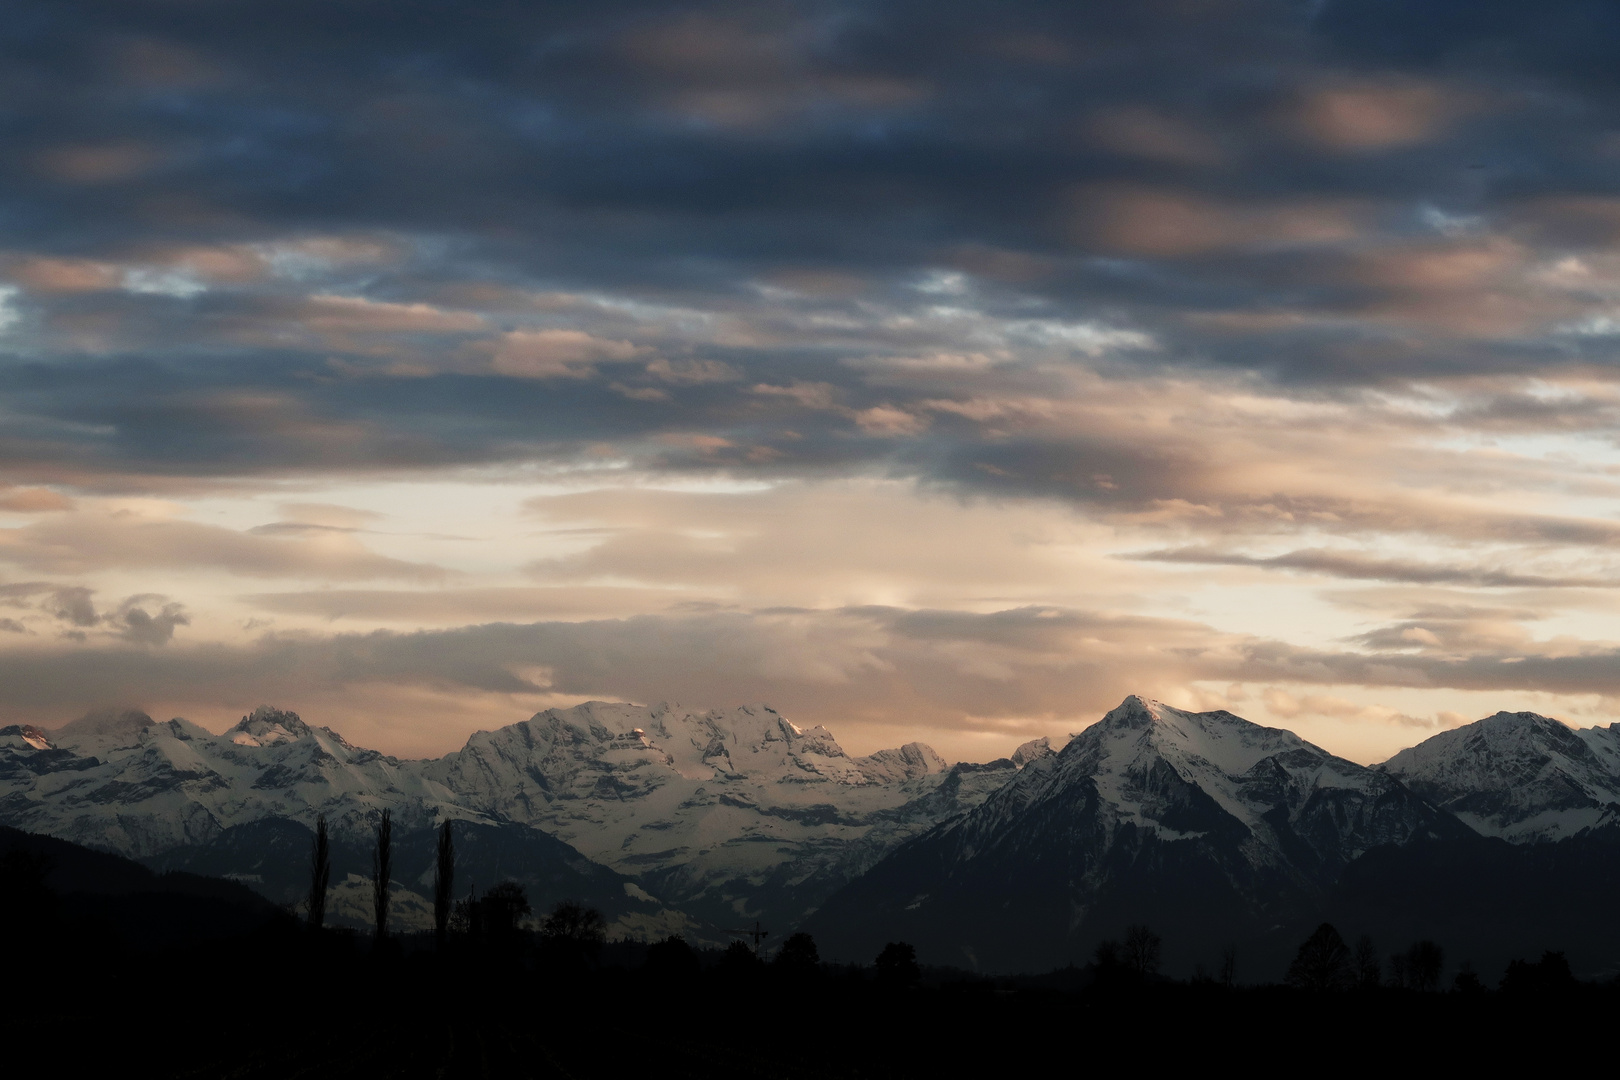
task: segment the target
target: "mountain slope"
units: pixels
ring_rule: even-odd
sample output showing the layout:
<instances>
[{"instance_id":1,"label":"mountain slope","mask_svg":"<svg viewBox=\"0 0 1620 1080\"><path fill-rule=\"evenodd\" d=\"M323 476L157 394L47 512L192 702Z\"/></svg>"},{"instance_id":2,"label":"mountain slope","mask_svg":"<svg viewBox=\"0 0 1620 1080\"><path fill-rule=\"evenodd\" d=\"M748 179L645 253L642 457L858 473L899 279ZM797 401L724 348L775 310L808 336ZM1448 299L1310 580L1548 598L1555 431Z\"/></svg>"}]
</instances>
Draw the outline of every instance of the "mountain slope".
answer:
<instances>
[{"instance_id":1,"label":"mountain slope","mask_svg":"<svg viewBox=\"0 0 1620 1080\"><path fill-rule=\"evenodd\" d=\"M1261 934L1300 915L1322 899L1345 866L1374 846L1468 835L1464 825L1415 796L1393 777L1333 756L1286 731L1261 727L1228 713L1190 713L1132 697L1069 743L1060 753L1034 762L976 808L904 845L835 896L806 924L837 955L867 958L886 940L910 940L927 959L997 970L1048 966L1066 956L1082 961L1100 938L1118 934L1127 923L1149 922L1168 937L1215 952L1224 938Z\"/></svg>"},{"instance_id":2,"label":"mountain slope","mask_svg":"<svg viewBox=\"0 0 1620 1080\"><path fill-rule=\"evenodd\" d=\"M272 904L240 883L187 873L158 873L120 856L92 850L63 840L0 826L0 910L22 900L30 910L6 912L12 931L44 932L44 923L58 917L58 932L87 924L97 939L109 932L128 948L154 949L244 934L262 927L279 913ZM49 891L41 895L29 887L36 883Z\"/></svg>"},{"instance_id":3,"label":"mountain slope","mask_svg":"<svg viewBox=\"0 0 1620 1080\"><path fill-rule=\"evenodd\" d=\"M1480 834L1518 842L1556 840L1620 822L1620 724L1602 728L1573 729L1556 720L1531 713L1501 713L1437 735L1388 759L1381 767L1430 800L1452 812Z\"/></svg>"}]
</instances>

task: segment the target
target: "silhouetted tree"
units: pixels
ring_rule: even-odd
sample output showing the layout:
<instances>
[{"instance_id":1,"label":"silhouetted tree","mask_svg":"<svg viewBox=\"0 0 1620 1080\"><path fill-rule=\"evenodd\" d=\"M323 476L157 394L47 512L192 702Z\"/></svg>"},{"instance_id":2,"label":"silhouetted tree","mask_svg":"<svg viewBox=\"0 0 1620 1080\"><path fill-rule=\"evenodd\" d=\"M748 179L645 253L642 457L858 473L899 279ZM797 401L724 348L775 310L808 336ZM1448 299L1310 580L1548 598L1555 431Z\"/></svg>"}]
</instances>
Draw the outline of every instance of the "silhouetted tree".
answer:
<instances>
[{"instance_id":1,"label":"silhouetted tree","mask_svg":"<svg viewBox=\"0 0 1620 1080\"><path fill-rule=\"evenodd\" d=\"M1358 940L1351 961L1351 979L1354 986L1360 989L1376 989L1381 985L1382 979L1381 963L1377 948L1370 936L1363 934Z\"/></svg>"},{"instance_id":2,"label":"silhouetted tree","mask_svg":"<svg viewBox=\"0 0 1620 1080\"><path fill-rule=\"evenodd\" d=\"M1162 939L1145 924L1133 924L1127 928L1121 952L1122 963L1139 979L1146 980L1159 971Z\"/></svg>"},{"instance_id":3,"label":"silhouetted tree","mask_svg":"<svg viewBox=\"0 0 1620 1080\"><path fill-rule=\"evenodd\" d=\"M1395 953L1390 956L1389 965L1389 985L1398 989L1409 989L1411 981L1407 955L1403 953Z\"/></svg>"},{"instance_id":4,"label":"silhouetted tree","mask_svg":"<svg viewBox=\"0 0 1620 1080\"><path fill-rule=\"evenodd\" d=\"M1310 991L1329 991L1343 988L1349 978L1350 952L1338 931L1330 924L1324 923L1300 946L1287 974L1287 982L1295 987Z\"/></svg>"},{"instance_id":5,"label":"silhouetted tree","mask_svg":"<svg viewBox=\"0 0 1620 1080\"><path fill-rule=\"evenodd\" d=\"M434 895L434 918L437 947L442 950L446 946L453 905L452 901L454 878L454 850L450 820L445 820L441 826L438 837Z\"/></svg>"},{"instance_id":6,"label":"silhouetted tree","mask_svg":"<svg viewBox=\"0 0 1620 1080\"><path fill-rule=\"evenodd\" d=\"M378 827L373 856L373 878L372 885L374 918L376 941L381 942L386 935L389 910L389 886L391 878L391 811L384 810Z\"/></svg>"},{"instance_id":7,"label":"silhouetted tree","mask_svg":"<svg viewBox=\"0 0 1620 1080\"><path fill-rule=\"evenodd\" d=\"M1095 983L1104 986L1116 986L1130 979L1130 972L1122 960L1120 943L1113 939L1105 939L1099 943L1094 951L1092 964Z\"/></svg>"},{"instance_id":8,"label":"silhouetted tree","mask_svg":"<svg viewBox=\"0 0 1620 1080\"><path fill-rule=\"evenodd\" d=\"M451 917L448 922L448 931L457 935L473 940L480 936L479 903L475 886L470 886L467 898L456 902Z\"/></svg>"},{"instance_id":9,"label":"silhouetted tree","mask_svg":"<svg viewBox=\"0 0 1620 1080\"><path fill-rule=\"evenodd\" d=\"M1460 966L1453 980L1453 989L1457 992L1466 994L1479 993L1485 991L1485 986L1473 969L1471 962L1465 960Z\"/></svg>"},{"instance_id":10,"label":"silhouetted tree","mask_svg":"<svg viewBox=\"0 0 1620 1080\"><path fill-rule=\"evenodd\" d=\"M1578 984L1572 973L1564 953L1547 951L1537 964L1515 959L1508 965L1500 986L1504 992L1516 994L1532 993L1543 994L1566 992L1575 988Z\"/></svg>"},{"instance_id":11,"label":"silhouetted tree","mask_svg":"<svg viewBox=\"0 0 1620 1080\"><path fill-rule=\"evenodd\" d=\"M1236 944L1228 944L1223 950L1217 976L1218 982L1227 989L1234 989L1236 984L1237 954Z\"/></svg>"},{"instance_id":12,"label":"silhouetted tree","mask_svg":"<svg viewBox=\"0 0 1620 1080\"><path fill-rule=\"evenodd\" d=\"M785 941L774 962L777 968L787 973L799 975L813 974L819 970L820 959L817 947L812 936L802 931L792 935Z\"/></svg>"},{"instance_id":13,"label":"silhouetted tree","mask_svg":"<svg viewBox=\"0 0 1620 1080\"><path fill-rule=\"evenodd\" d=\"M493 887L477 903L479 931L487 940L510 940L516 937L522 921L532 912L524 890L518 883L509 881Z\"/></svg>"},{"instance_id":14,"label":"silhouetted tree","mask_svg":"<svg viewBox=\"0 0 1620 1080\"><path fill-rule=\"evenodd\" d=\"M718 967L721 977L731 982L741 982L753 979L764 965L748 943L739 940L731 942L722 954Z\"/></svg>"},{"instance_id":15,"label":"silhouetted tree","mask_svg":"<svg viewBox=\"0 0 1620 1080\"><path fill-rule=\"evenodd\" d=\"M644 966L648 973L656 977L673 981L687 981L696 976L700 968L700 962L696 953L684 939L678 936L671 936L649 946Z\"/></svg>"},{"instance_id":16,"label":"silhouetted tree","mask_svg":"<svg viewBox=\"0 0 1620 1080\"><path fill-rule=\"evenodd\" d=\"M317 819L310 866L311 878L307 909L307 925L313 929L320 929L324 923L326 900L331 868L328 832L325 816L321 813Z\"/></svg>"},{"instance_id":17,"label":"silhouetted tree","mask_svg":"<svg viewBox=\"0 0 1620 1080\"><path fill-rule=\"evenodd\" d=\"M1443 967L1444 957L1443 949L1435 942L1425 939L1414 943L1405 953L1405 984L1407 988L1423 992L1432 992L1438 988Z\"/></svg>"},{"instance_id":18,"label":"silhouetted tree","mask_svg":"<svg viewBox=\"0 0 1620 1080\"><path fill-rule=\"evenodd\" d=\"M606 923L600 911L570 899L558 903L544 921L541 930L542 937L551 943L565 945L587 956L594 956L600 949L606 938Z\"/></svg>"},{"instance_id":19,"label":"silhouetted tree","mask_svg":"<svg viewBox=\"0 0 1620 1080\"><path fill-rule=\"evenodd\" d=\"M920 978L920 971L917 961L914 947L906 942L891 942L886 944L876 959L875 966L878 979L881 983L894 986L908 986L917 982Z\"/></svg>"}]
</instances>

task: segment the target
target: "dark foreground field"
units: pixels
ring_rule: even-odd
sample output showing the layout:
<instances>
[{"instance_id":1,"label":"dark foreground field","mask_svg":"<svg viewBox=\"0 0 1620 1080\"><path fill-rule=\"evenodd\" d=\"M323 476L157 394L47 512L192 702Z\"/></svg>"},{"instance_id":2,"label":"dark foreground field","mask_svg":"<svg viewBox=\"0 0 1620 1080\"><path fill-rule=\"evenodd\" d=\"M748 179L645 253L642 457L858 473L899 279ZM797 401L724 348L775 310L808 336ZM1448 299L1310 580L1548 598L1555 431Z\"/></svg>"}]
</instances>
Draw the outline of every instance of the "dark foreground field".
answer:
<instances>
[{"instance_id":1,"label":"dark foreground field","mask_svg":"<svg viewBox=\"0 0 1620 1080\"><path fill-rule=\"evenodd\" d=\"M1620 1003L1613 981L1577 981L1559 953L1511 966L1500 984L1483 982L1461 963L1446 969L1439 946L1425 941L1383 963L1359 942L1354 950L1324 926L1302 944L1287 986L1242 986L1240 955L1222 974L1182 983L1153 975L1159 940L1145 927L1097 954L1097 962L1030 977L994 979L915 966L908 946L891 945L868 967L821 964L808 937L797 934L764 963L742 944L702 953L675 939L652 945L601 940L599 921L550 915L536 934L509 903L522 895L503 886L466 906L442 942L430 934L385 937L309 927L234 883L182 874L158 875L114 856L8 830L0 862L0 926L4 926L5 1007L0 1010L0 1062L8 1076L60 1071L73 1075L204 1077L803 1077L1082 1076L1092 1073L1215 1068L1260 1076L1352 1072L1481 1069L1512 1064L1552 1069L1605 1049Z\"/></svg>"},{"instance_id":2,"label":"dark foreground field","mask_svg":"<svg viewBox=\"0 0 1620 1080\"><path fill-rule=\"evenodd\" d=\"M1605 1044L1620 998L1609 988L1581 984L1555 993L1356 991L1310 993L1281 987L1236 989L1168 982L1060 989L965 980L889 985L857 969L800 971L722 965L677 971L585 965L570 957L372 952L363 939L319 938L289 924L244 939L166 955L96 955L93 949L28 948L9 965L12 991L0 1025L0 1044L21 1061L55 1060L72 1071L188 1077L927 1077L969 1075L1079 1076L1101 1071L1220 1067L1261 1075L1350 1071L1476 1068L1521 1059L1547 1065Z\"/></svg>"}]
</instances>

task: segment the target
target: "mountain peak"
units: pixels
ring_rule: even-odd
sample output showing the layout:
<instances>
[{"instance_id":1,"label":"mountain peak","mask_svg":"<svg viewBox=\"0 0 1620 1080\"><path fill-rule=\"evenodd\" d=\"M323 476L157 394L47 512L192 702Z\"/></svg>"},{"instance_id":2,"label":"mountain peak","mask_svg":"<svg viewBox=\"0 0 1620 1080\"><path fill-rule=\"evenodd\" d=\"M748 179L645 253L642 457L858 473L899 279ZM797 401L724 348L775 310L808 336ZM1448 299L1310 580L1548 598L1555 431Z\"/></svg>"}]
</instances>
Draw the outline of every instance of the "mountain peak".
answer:
<instances>
[{"instance_id":1,"label":"mountain peak","mask_svg":"<svg viewBox=\"0 0 1620 1080\"><path fill-rule=\"evenodd\" d=\"M1502 712L1436 735L1391 757L1382 767L1424 796L1455 813L1478 832L1519 842L1562 838L1612 820L1612 808L1620 798L1620 732L1613 729L1575 729L1555 719L1531 712Z\"/></svg>"},{"instance_id":2,"label":"mountain peak","mask_svg":"<svg viewBox=\"0 0 1620 1080\"><path fill-rule=\"evenodd\" d=\"M1020 769L1031 762L1054 754L1049 737L1042 737L1022 743L1012 755L1010 760Z\"/></svg>"},{"instance_id":3,"label":"mountain peak","mask_svg":"<svg viewBox=\"0 0 1620 1080\"><path fill-rule=\"evenodd\" d=\"M154 725L153 718L138 709L103 708L92 711L58 729L51 740L57 745L76 749L82 752L101 751L111 748L138 745L141 733Z\"/></svg>"},{"instance_id":4,"label":"mountain peak","mask_svg":"<svg viewBox=\"0 0 1620 1080\"><path fill-rule=\"evenodd\" d=\"M261 705L226 733L236 745L253 746L268 746L301 738L310 734L310 729L296 713L277 709L267 705Z\"/></svg>"},{"instance_id":5,"label":"mountain peak","mask_svg":"<svg viewBox=\"0 0 1620 1080\"><path fill-rule=\"evenodd\" d=\"M1111 728L1141 728L1163 719L1162 704L1133 694L1126 697L1119 706L1105 714L1101 722Z\"/></svg>"}]
</instances>

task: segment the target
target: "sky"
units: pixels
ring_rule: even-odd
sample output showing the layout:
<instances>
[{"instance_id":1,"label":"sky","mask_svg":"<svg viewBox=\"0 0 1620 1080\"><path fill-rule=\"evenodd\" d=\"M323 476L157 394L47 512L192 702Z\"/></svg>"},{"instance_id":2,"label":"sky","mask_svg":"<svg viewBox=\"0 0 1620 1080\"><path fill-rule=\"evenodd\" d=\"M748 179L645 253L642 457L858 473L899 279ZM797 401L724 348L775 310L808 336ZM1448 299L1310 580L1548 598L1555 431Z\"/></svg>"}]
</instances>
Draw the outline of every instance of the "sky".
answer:
<instances>
[{"instance_id":1,"label":"sky","mask_svg":"<svg viewBox=\"0 0 1620 1080\"><path fill-rule=\"evenodd\" d=\"M1537 711L1582 727L1620 719L1620 6L1594 0L1143 0L1136 2L449 3L436 0L12 0L0 36L0 642L0 722L57 726L96 707L134 707L220 729L265 702L402 757L445 754L472 733L594 698L708 708L765 702L860 754L920 738L954 761L1002 757L1026 739L1076 732L1131 693L1283 727L1362 763L1500 709Z\"/></svg>"}]
</instances>

